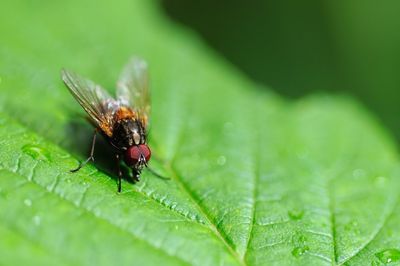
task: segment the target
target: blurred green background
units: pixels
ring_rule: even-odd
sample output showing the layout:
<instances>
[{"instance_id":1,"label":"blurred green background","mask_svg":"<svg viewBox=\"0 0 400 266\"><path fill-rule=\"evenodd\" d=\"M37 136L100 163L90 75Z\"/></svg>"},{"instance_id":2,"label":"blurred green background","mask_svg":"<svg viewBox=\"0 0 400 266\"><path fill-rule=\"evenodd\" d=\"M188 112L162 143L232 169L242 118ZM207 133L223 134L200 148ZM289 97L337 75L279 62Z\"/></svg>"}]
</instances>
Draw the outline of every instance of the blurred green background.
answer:
<instances>
[{"instance_id":1,"label":"blurred green background","mask_svg":"<svg viewBox=\"0 0 400 266\"><path fill-rule=\"evenodd\" d=\"M394 134L400 141L400 122L398 118L400 111L400 71L400 1L391 0L387 1L360 0L344 1L299 1L295 0L273 1L252 0L248 1L211 1L163 0L163 7L172 18L198 31L211 46L255 80L268 86L283 95L296 98L312 93L323 91L345 93L355 96L374 112Z\"/></svg>"}]
</instances>

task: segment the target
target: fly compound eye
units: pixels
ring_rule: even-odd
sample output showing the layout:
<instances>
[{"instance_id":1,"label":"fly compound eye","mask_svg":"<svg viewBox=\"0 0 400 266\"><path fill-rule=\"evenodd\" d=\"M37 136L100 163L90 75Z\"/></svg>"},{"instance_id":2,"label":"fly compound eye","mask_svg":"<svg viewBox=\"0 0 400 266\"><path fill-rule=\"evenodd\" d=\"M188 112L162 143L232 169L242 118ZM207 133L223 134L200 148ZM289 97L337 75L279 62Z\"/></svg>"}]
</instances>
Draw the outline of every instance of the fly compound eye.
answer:
<instances>
[{"instance_id":1,"label":"fly compound eye","mask_svg":"<svg viewBox=\"0 0 400 266\"><path fill-rule=\"evenodd\" d=\"M141 152L144 157L146 162L148 162L150 160L151 156L151 151L149 147L145 144L142 144L138 146Z\"/></svg>"},{"instance_id":2,"label":"fly compound eye","mask_svg":"<svg viewBox=\"0 0 400 266\"><path fill-rule=\"evenodd\" d=\"M128 148L125 153L124 160L125 158L125 163L129 166L133 166L137 164L140 160L140 159L143 155L145 162L149 161L151 156L151 152L148 146L144 144L139 144L141 145L135 145Z\"/></svg>"},{"instance_id":3,"label":"fly compound eye","mask_svg":"<svg viewBox=\"0 0 400 266\"><path fill-rule=\"evenodd\" d=\"M132 166L136 165L139 160L139 159L141 155L140 149L136 145L130 147L126 150L124 158L125 162L128 166Z\"/></svg>"}]
</instances>

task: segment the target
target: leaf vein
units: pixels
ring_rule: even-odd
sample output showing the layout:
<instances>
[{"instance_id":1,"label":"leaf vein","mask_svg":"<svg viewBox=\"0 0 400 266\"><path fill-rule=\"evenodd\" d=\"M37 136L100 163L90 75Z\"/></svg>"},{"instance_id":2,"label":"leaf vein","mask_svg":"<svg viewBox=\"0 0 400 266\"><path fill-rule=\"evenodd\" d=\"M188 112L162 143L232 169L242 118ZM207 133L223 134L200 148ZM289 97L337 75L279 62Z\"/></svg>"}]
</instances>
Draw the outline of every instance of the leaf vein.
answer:
<instances>
[{"instance_id":1,"label":"leaf vein","mask_svg":"<svg viewBox=\"0 0 400 266\"><path fill-rule=\"evenodd\" d=\"M56 195L59 198L69 203L74 205L78 208L82 210L96 218L103 221L112 226L124 232L128 232L131 236L140 241L146 244L150 247L170 257L175 258L181 261L182 263L186 264L190 263L181 258L170 254L166 251L154 245L150 242L143 239L134 234L133 232L128 229L121 226L112 222L112 220L99 216L94 212L90 209L83 206L82 205L80 206L76 203L64 197L60 194L56 192L50 190L44 186L33 179L29 180L27 176L25 176L29 182L33 183L52 194ZM21 173L15 172L17 174L22 175Z\"/></svg>"},{"instance_id":2,"label":"leaf vein","mask_svg":"<svg viewBox=\"0 0 400 266\"><path fill-rule=\"evenodd\" d=\"M238 261L240 265L246 265L245 261L244 260L240 258L239 254L235 251L233 247L229 242L224 235L212 221L212 219L207 211L205 210L203 205L198 201L196 197L189 188L186 184L179 176L177 172L171 164L167 165L172 174L173 178L177 183L182 191L187 194L188 198L193 202L199 211L205 218L206 219L209 226L209 228L214 234L214 235L218 237L234 258Z\"/></svg>"},{"instance_id":3,"label":"leaf vein","mask_svg":"<svg viewBox=\"0 0 400 266\"><path fill-rule=\"evenodd\" d=\"M380 225L379 225L377 230L372 234L370 239L368 239L366 243L359 248L359 249L354 252L354 254L345 259L337 265L342 265L349 261L355 257L363 251L368 245L374 241L385 226L390 219L395 213L396 206L400 203L399 201L400 197L398 196L397 195L397 200L393 201L396 203L391 205L393 205L385 218Z\"/></svg>"}]
</instances>

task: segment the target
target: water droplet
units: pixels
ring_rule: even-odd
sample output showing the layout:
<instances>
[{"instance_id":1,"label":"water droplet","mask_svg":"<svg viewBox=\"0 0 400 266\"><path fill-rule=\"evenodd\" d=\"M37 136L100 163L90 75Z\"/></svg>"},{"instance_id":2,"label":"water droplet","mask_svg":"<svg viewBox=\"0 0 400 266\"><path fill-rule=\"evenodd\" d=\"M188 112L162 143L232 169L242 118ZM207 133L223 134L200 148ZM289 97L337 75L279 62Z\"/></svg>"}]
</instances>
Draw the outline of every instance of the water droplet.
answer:
<instances>
[{"instance_id":1,"label":"water droplet","mask_svg":"<svg viewBox=\"0 0 400 266\"><path fill-rule=\"evenodd\" d=\"M309 247L307 246L300 246L302 247L297 247L292 250L292 255L297 258L301 256L307 252L308 250L309 252Z\"/></svg>"},{"instance_id":2,"label":"water droplet","mask_svg":"<svg viewBox=\"0 0 400 266\"><path fill-rule=\"evenodd\" d=\"M8 194L4 191L0 189L0 197L6 199L7 199Z\"/></svg>"},{"instance_id":3,"label":"water droplet","mask_svg":"<svg viewBox=\"0 0 400 266\"><path fill-rule=\"evenodd\" d=\"M223 128L223 133L226 135L231 135L233 133L234 125L232 122L228 121L229 122L224 123Z\"/></svg>"},{"instance_id":4,"label":"water droplet","mask_svg":"<svg viewBox=\"0 0 400 266\"><path fill-rule=\"evenodd\" d=\"M358 222L354 220L351 220L351 221L347 223L344 227L344 229L348 231L352 231L355 234L359 234L361 233Z\"/></svg>"},{"instance_id":5,"label":"water droplet","mask_svg":"<svg viewBox=\"0 0 400 266\"><path fill-rule=\"evenodd\" d=\"M400 260L400 250L396 249L387 249L380 252L374 254L381 262L386 263L396 262Z\"/></svg>"},{"instance_id":6,"label":"water droplet","mask_svg":"<svg viewBox=\"0 0 400 266\"><path fill-rule=\"evenodd\" d=\"M293 220L298 220L302 218L304 213L304 211L302 210L297 209L289 211L288 212L289 217Z\"/></svg>"},{"instance_id":7,"label":"water droplet","mask_svg":"<svg viewBox=\"0 0 400 266\"><path fill-rule=\"evenodd\" d=\"M219 156L217 160L217 164L221 166L225 164L226 162L226 157L222 155L220 156Z\"/></svg>"},{"instance_id":8,"label":"water droplet","mask_svg":"<svg viewBox=\"0 0 400 266\"><path fill-rule=\"evenodd\" d=\"M41 147L37 145L33 144L27 144L22 147L22 151L33 158L36 159L44 161L50 161L50 154L48 151Z\"/></svg>"},{"instance_id":9,"label":"water droplet","mask_svg":"<svg viewBox=\"0 0 400 266\"><path fill-rule=\"evenodd\" d=\"M297 245L304 245L306 243L307 239L304 235L300 233L295 233L297 234L294 234L292 238L292 242Z\"/></svg>"},{"instance_id":10,"label":"water droplet","mask_svg":"<svg viewBox=\"0 0 400 266\"><path fill-rule=\"evenodd\" d=\"M371 261L371 266L380 266L383 264L379 262L374 260L375 261Z\"/></svg>"},{"instance_id":11,"label":"water droplet","mask_svg":"<svg viewBox=\"0 0 400 266\"><path fill-rule=\"evenodd\" d=\"M353 177L357 178L361 178L365 176L366 174L365 170L361 169L355 169L353 172Z\"/></svg>"},{"instance_id":12,"label":"water droplet","mask_svg":"<svg viewBox=\"0 0 400 266\"><path fill-rule=\"evenodd\" d=\"M37 215L36 214L33 218L33 223L37 226L39 226L41 222L41 217Z\"/></svg>"},{"instance_id":13,"label":"water droplet","mask_svg":"<svg viewBox=\"0 0 400 266\"><path fill-rule=\"evenodd\" d=\"M228 121L224 123L224 129L227 130L231 130L233 128L234 124L232 122Z\"/></svg>"},{"instance_id":14,"label":"water droplet","mask_svg":"<svg viewBox=\"0 0 400 266\"><path fill-rule=\"evenodd\" d=\"M25 205L29 207L32 205L32 201L29 199L25 199L24 202Z\"/></svg>"},{"instance_id":15,"label":"water droplet","mask_svg":"<svg viewBox=\"0 0 400 266\"><path fill-rule=\"evenodd\" d=\"M379 176L375 178L375 184L380 187L384 186L387 180L387 178L383 176Z\"/></svg>"}]
</instances>

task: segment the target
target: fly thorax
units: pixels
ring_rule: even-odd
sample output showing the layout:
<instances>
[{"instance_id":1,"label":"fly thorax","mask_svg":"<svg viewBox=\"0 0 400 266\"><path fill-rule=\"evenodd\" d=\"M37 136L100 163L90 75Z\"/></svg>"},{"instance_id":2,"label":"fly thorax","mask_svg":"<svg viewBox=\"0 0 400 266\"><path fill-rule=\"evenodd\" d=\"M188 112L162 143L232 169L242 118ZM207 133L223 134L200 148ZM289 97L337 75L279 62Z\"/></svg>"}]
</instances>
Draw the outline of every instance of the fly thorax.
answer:
<instances>
[{"instance_id":1,"label":"fly thorax","mask_svg":"<svg viewBox=\"0 0 400 266\"><path fill-rule=\"evenodd\" d=\"M112 140L113 144L119 148L125 148L129 147L133 145L137 145L145 143L145 133L143 128L140 122L136 120L132 119L125 119L118 122L114 127Z\"/></svg>"},{"instance_id":2,"label":"fly thorax","mask_svg":"<svg viewBox=\"0 0 400 266\"><path fill-rule=\"evenodd\" d=\"M141 137L139 133L137 133L139 132L135 130L133 133L133 138L134 144L138 145L139 144L141 143Z\"/></svg>"}]
</instances>

